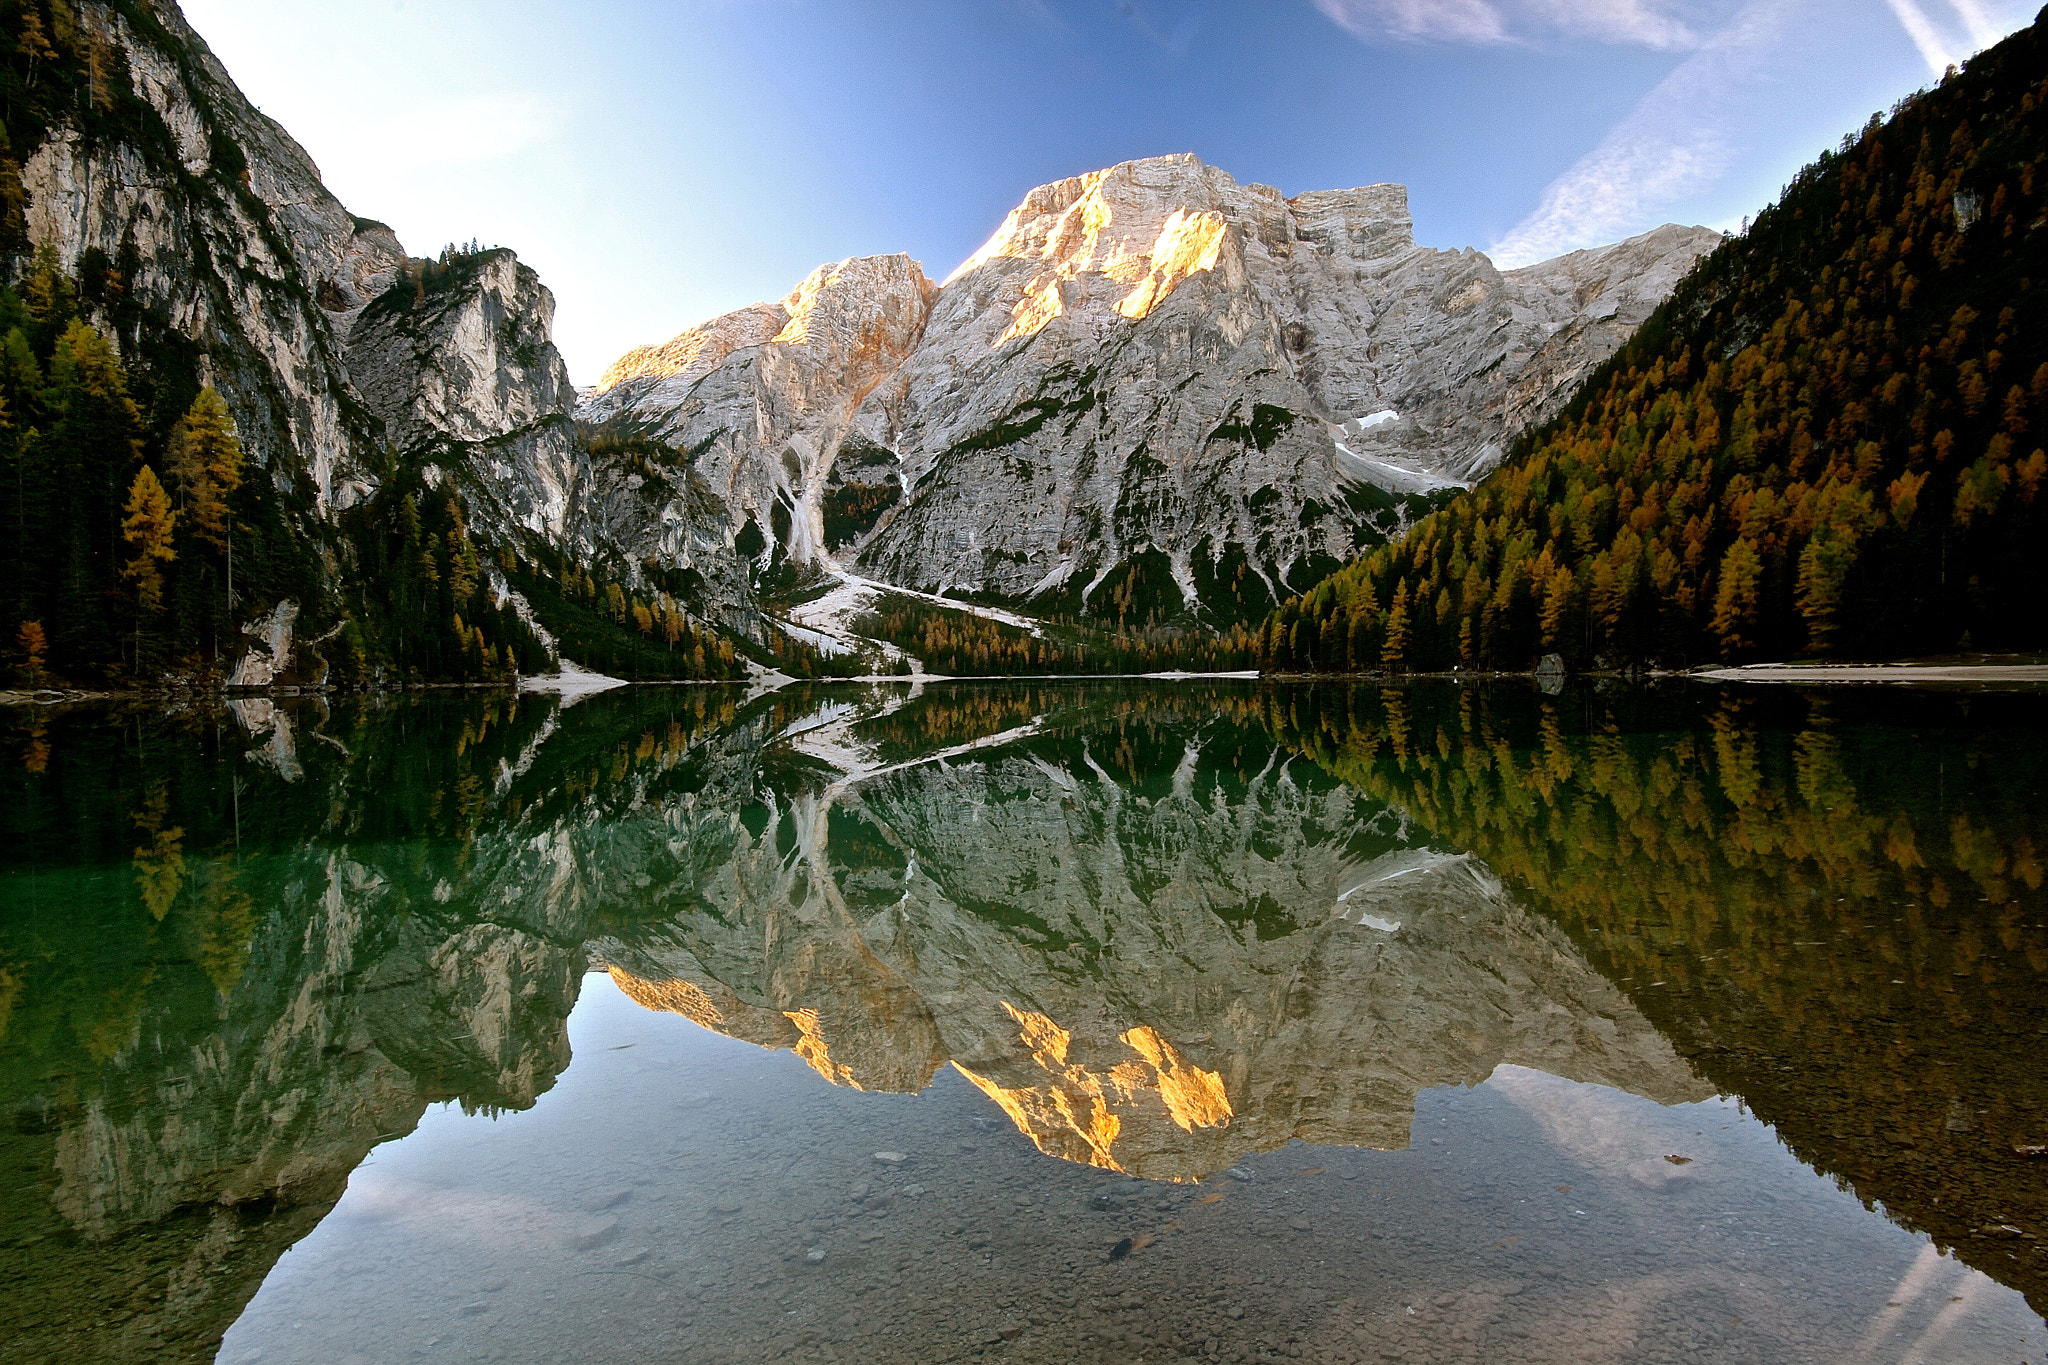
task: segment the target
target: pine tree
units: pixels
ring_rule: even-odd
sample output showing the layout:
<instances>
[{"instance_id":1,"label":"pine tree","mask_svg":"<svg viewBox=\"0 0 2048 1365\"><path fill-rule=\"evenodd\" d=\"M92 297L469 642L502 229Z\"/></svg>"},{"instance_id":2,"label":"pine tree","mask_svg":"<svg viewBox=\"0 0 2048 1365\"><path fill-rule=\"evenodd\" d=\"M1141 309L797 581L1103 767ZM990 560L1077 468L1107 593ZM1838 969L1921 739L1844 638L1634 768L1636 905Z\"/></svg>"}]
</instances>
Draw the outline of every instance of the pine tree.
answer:
<instances>
[{"instance_id":1,"label":"pine tree","mask_svg":"<svg viewBox=\"0 0 2048 1365\"><path fill-rule=\"evenodd\" d=\"M22 23L17 39L17 51L29 61L29 86L34 89L38 76L37 68L41 63L55 61L59 54L50 43L35 5L24 6Z\"/></svg>"},{"instance_id":2,"label":"pine tree","mask_svg":"<svg viewBox=\"0 0 2048 1365\"><path fill-rule=\"evenodd\" d=\"M19 628L17 636L17 646L23 656L23 670L26 682L32 688L40 686L47 656L47 642L41 623L37 621L24 621Z\"/></svg>"},{"instance_id":3,"label":"pine tree","mask_svg":"<svg viewBox=\"0 0 2048 1365\"><path fill-rule=\"evenodd\" d=\"M1725 651L1732 655L1753 647L1759 598L1760 560L1753 545L1746 539L1737 539L1729 548L1721 565L1712 621L1712 626Z\"/></svg>"},{"instance_id":4,"label":"pine tree","mask_svg":"<svg viewBox=\"0 0 2048 1365\"><path fill-rule=\"evenodd\" d=\"M163 577L160 567L176 559L172 535L178 519L167 494L153 470L147 464L138 471L128 496L122 528L123 538L136 549L134 556L122 570L123 579L133 584L139 619L152 618L163 610Z\"/></svg>"},{"instance_id":5,"label":"pine tree","mask_svg":"<svg viewBox=\"0 0 2048 1365\"><path fill-rule=\"evenodd\" d=\"M231 542L227 498L243 481L244 456L232 416L218 392L211 387L204 388L172 430L164 463L178 497L178 509L192 534L224 552L230 551Z\"/></svg>"},{"instance_id":6,"label":"pine tree","mask_svg":"<svg viewBox=\"0 0 2048 1365\"><path fill-rule=\"evenodd\" d=\"M1388 612L1381 661L1382 665L1390 670L1399 670L1405 665L1407 652L1409 623L1407 586L1405 581L1397 590Z\"/></svg>"}]
</instances>

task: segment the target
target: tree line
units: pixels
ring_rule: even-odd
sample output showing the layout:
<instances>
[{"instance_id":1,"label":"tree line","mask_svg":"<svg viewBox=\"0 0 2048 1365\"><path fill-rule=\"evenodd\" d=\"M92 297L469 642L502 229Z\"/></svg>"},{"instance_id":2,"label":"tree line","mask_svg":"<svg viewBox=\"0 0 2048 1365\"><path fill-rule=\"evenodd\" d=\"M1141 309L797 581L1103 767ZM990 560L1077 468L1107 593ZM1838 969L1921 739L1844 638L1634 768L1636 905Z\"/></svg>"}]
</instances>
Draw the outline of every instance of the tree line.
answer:
<instances>
[{"instance_id":1,"label":"tree line","mask_svg":"<svg viewBox=\"0 0 2048 1365\"><path fill-rule=\"evenodd\" d=\"M2048 314L2048 39L2038 21L1808 166L1747 231L1710 254L1557 419L1521 440L1505 465L1479 487L1272 612L1258 642L1261 666L1278 671L1522 669L1551 651L1580 668L1806 655L1859 657L2040 646L2048 562L2040 550L2048 461L2048 355L2040 320Z\"/></svg>"},{"instance_id":2,"label":"tree line","mask_svg":"<svg viewBox=\"0 0 2048 1365\"><path fill-rule=\"evenodd\" d=\"M0 286L0 547L14 667L31 686L56 679L104 681L149 679L167 670L216 676L229 666L239 641L233 627L235 602L291 595L303 586L305 551L288 528L267 479L253 478L222 395L204 387L164 429L154 429L131 394L129 370L109 340L80 317L77 287L46 250L18 289Z\"/></svg>"},{"instance_id":3,"label":"tree line","mask_svg":"<svg viewBox=\"0 0 2048 1365\"><path fill-rule=\"evenodd\" d=\"M888 642L921 660L928 672L957 676L1121 674L1172 671L1208 673L1250 669L1256 665L1256 635L1237 627L1217 635L1191 630L1093 632L1072 625L1048 627L1042 635L960 609L942 607L908 599L900 599L855 623L862 633Z\"/></svg>"}]
</instances>

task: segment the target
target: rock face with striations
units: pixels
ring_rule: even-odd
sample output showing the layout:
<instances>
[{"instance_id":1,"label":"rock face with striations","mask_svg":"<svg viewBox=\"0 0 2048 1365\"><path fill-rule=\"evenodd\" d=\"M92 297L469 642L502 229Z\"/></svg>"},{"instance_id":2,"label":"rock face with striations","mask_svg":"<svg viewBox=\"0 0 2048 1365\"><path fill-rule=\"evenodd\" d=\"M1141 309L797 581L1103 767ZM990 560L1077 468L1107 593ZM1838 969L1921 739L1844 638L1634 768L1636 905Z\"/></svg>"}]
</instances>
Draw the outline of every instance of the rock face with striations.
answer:
<instances>
[{"instance_id":1,"label":"rock face with striations","mask_svg":"<svg viewBox=\"0 0 2048 1365\"><path fill-rule=\"evenodd\" d=\"M319 512L352 500L375 432L350 388L342 351L346 319L389 283L405 254L387 227L355 218L325 190L311 158L274 122L253 109L175 7L162 0L129 13L97 7L80 15L124 59L141 104L131 136L86 139L73 129L55 129L22 157L27 236L71 269L93 252L127 264L122 290L146 330L168 333L201 352L202 375L227 398L250 456L286 487L296 483Z\"/></svg>"},{"instance_id":2,"label":"rock face with striations","mask_svg":"<svg viewBox=\"0 0 2048 1365\"><path fill-rule=\"evenodd\" d=\"M404 287L386 291L353 316L346 338L350 377L366 403L384 421L384 440L408 457L432 462L461 479L474 521L503 535L517 528L559 543L572 531L578 500L590 486L592 472L567 411L574 397L566 367L550 340L555 301L534 272L507 249L486 254L464 269L456 287L414 299Z\"/></svg>"},{"instance_id":3,"label":"rock face with striations","mask_svg":"<svg viewBox=\"0 0 2048 1365\"><path fill-rule=\"evenodd\" d=\"M870 394L896 377L924 333L938 289L906 255L850 260L819 268L779 303L754 305L686 332L663 346L638 348L616 362L578 415L585 424L620 426L681 448L713 491L741 516L751 516L761 543L740 542L767 567L780 555L802 564L823 563L834 540L836 508L850 500L846 488L895 490L897 459L860 433L855 422Z\"/></svg>"},{"instance_id":4,"label":"rock face with striations","mask_svg":"<svg viewBox=\"0 0 2048 1365\"><path fill-rule=\"evenodd\" d=\"M1502 273L1478 252L1423 249L1414 242L1405 189L1394 184L1284 197L1183 155L1132 162L1033 190L986 245L937 289L904 257L858 259L823 268L780 305L756 305L622 358L578 408L583 423L656 436L688 454L762 538L762 557L857 570L908 587L967 590L1078 608L1110 577L1166 615L1199 602L1251 612L1402 520L1409 498L1483 477L1517 431L1554 413L1581 379L1625 339L1719 235L1669 225L1620 244Z\"/></svg>"},{"instance_id":5,"label":"rock face with striations","mask_svg":"<svg viewBox=\"0 0 2048 1365\"><path fill-rule=\"evenodd\" d=\"M691 604L744 630L752 619L749 583L729 566L733 529L701 480L682 473L654 488L602 455L594 463L574 431L570 379L551 339L554 298L509 249L475 254L432 291L415 289L419 271L388 226L355 216L324 188L317 166L284 129L251 106L172 0L79 9L78 16L114 75L133 88L88 136L56 126L36 145L19 148L25 235L70 273L118 265L120 290L88 308L88 318L138 366L167 353L193 357L198 379L223 393L251 460L286 497L294 533L336 551L338 516L375 494L396 457L463 491L471 525L486 545L539 540L584 567L605 563L635 582L646 560L699 569L707 600ZM329 601L296 604L307 619L331 619L344 583L330 574ZM243 602L244 622L270 616L279 603ZM346 576L348 555L334 552L327 560Z\"/></svg>"}]
</instances>

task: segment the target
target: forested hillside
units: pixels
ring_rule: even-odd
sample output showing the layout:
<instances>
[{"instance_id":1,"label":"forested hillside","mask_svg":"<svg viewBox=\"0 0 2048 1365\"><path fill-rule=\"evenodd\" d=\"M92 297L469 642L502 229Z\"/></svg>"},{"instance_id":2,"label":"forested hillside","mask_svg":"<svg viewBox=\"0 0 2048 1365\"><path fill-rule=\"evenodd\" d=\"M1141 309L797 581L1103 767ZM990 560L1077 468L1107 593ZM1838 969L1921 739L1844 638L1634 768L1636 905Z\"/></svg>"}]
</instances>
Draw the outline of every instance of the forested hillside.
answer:
<instances>
[{"instance_id":1,"label":"forested hillside","mask_svg":"<svg viewBox=\"0 0 2048 1365\"><path fill-rule=\"evenodd\" d=\"M30 687L59 682L152 683L166 677L221 682L242 652L251 606L287 599L308 604L315 621L332 620L314 656L332 683L501 680L555 666L539 634L488 580L493 570L524 592L543 626L585 663L628 677L732 677L740 671L731 641L692 620L672 593L646 586L634 591L568 561L548 563L476 542L457 491L424 483L416 465L392 460L372 498L341 515L341 574L329 574L322 546L297 528L304 511L247 460L226 403L187 367L162 363L133 374L109 339L83 318L80 288L46 251L28 271L21 290L0 286L0 597L12 624L5 642L16 681Z\"/></svg>"},{"instance_id":2,"label":"forested hillside","mask_svg":"<svg viewBox=\"0 0 2048 1365\"><path fill-rule=\"evenodd\" d=\"M2048 10L2042 18L1808 166L1747 231L1712 253L1557 419L1520 441L1503 468L1476 489L1277 610L1267 621L1261 663L1274 670L1525 668L1550 651L1577 667L1801 656L1880 657L1961 649L2026 650L2048 645L2042 485L2048 474L2048 215Z\"/></svg>"},{"instance_id":3,"label":"forested hillside","mask_svg":"<svg viewBox=\"0 0 2048 1365\"><path fill-rule=\"evenodd\" d=\"M496 309L492 332L513 378L452 400L485 437L523 427L556 359L547 338L552 301L508 251L450 247L436 260L408 260L387 227L350 215L319 186L317 169L289 137L244 102L172 4L12 0L0 6L0 685L149 686L226 681L245 660L269 661L259 682L340 684L498 680L555 666L549 632L580 657L625 677L730 677L742 671L733 645L697 602L678 601L677 576L553 526L533 531L448 472L464 456L397 430L419 378L475 373L490 357L421 355L418 338L357 340L351 321L374 300L380 320L450 300ZM348 367L367 361L385 407L371 405ZM481 276L493 268L505 283L484 303ZM503 587L526 589L524 608Z\"/></svg>"},{"instance_id":4,"label":"forested hillside","mask_svg":"<svg viewBox=\"0 0 2048 1365\"><path fill-rule=\"evenodd\" d=\"M249 467L224 400L180 367L155 368L138 387L110 340L80 317L79 290L46 252L29 272L23 290L0 289L0 486L6 505L0 520L0 553L15 675L30 687L57 681L152 681L167 673L218 680L234 667L248 604L287 599L320 604L328 595L320 549L294 528L293 510L264 471ZM393 678L486 679L547 668L547 653L531 629L485 588L480 551L469 537L456 494L391 486L360 511L351 610L337 622L327 652L335 681Z\"/></svg>"}]
</instances>

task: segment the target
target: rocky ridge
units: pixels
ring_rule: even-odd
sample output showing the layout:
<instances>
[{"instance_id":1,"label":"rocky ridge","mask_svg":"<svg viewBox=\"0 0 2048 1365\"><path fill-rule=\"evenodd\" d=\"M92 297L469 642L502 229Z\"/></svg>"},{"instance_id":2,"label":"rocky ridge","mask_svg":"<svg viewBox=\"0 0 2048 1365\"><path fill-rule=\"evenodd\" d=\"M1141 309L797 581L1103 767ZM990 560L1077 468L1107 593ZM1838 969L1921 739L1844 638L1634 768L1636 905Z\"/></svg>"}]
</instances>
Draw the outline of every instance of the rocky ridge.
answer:
<instances>
[{"instance_id":1,"label":"rocky ridge","mask_svg":"<svg viewBox=\"0 0 2048 1365\"><path fill-rule=\"evenodd\" d=\"M569 375L551 340L554 299L532 270L503 248L458 254L460 267L425 288L433 263L411 259L389 227L354 215L324 187L316 164L282 127L253 108L172 0L81 7L78 19L133 90L96 123L50 127L38 145L20 148L24 236L76 277L108 269L118 288L84 287L87 315L149 385L172 394L211 384L225 397L248 457L280 495L291 532L303 540L322 580L291 608L307 627L328 627L357 583L343 520L401 475L462 491L470 530L485 549L509 546L640 585L648 563L695 571L700 591L690 610L743 633L758 633L749 582L728 551L735 531L701 477L637 469L611 455L592 456L574 429ZM317 659L294 659L306 642L292 638L275 661L267 649L258 663L279 677L317 678ZM274 618L279 601L243 599L236 607L241 622Z\"/></svg>"},{"instance_id":2,"label":"rocky ridge","mask_svg":"<svg viewBox=\"0 0 2048 1365\"><path fill-rule=\"evenodd\" d=\"M1402 524L1412 500L1482 478L1517 431L1546 417L1647 315L1719 234L1668 226L1612 246L1502 273L1482 254L1417 247L1401 185L1283 196L1182 155L1139 160L1033 190L985 245L938 287L905 257L858 258L820 269L782 303L745 309L623 357L577 407L585 427L651 436L682 450L761 537L759 555L826 571L842 567L910 588L968 591L1075 608L1119 568L1137 571L1164 613L1220 599L1249 576L1258 602Z\"/></svg>"}]
</instances>

